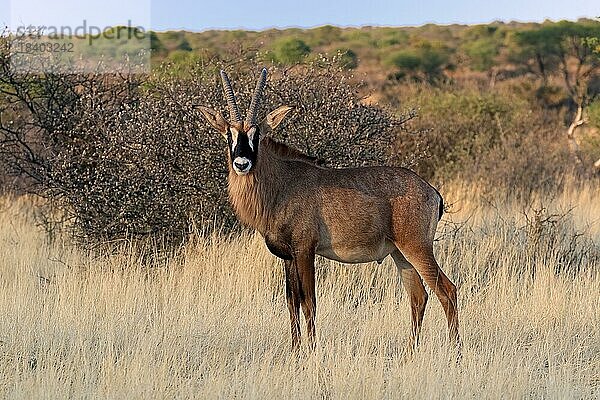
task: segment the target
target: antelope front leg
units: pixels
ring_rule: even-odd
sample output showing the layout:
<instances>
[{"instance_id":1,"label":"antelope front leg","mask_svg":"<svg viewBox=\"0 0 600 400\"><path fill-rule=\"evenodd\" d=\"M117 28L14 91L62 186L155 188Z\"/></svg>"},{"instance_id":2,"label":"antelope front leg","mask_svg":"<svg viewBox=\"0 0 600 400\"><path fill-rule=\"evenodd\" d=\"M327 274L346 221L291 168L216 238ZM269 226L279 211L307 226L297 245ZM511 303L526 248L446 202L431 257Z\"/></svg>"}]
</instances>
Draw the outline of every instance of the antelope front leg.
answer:
<instances>
[{"instance_id":1,"label":"antelope front leg","mask_svg":"<svg viewBox=\"0 0 600 400\"><path fill-rule=\"evenodd\" d=\"M300 311L299 313L300 305L300 287L298 279L298 274L296 264L294 260L284 260L286 289L286 296L288 308L290 315L291 329L292 345L292 349L295 353L299 350L300 344Z\"/></svg>"},{"instance_id":2,"label":"antelope front leg","mask_svg":"<svg viewBox=\"0 0 600 400\"><path fill-rule=\"evenodd\" d=\"M298 254L296 259L298 274L300 282L300 294L301 303L307 326L308 341L310 350L314 350L316 338L316 329L315 325L316 309L315 276L315 265L314 267L315 256L314 249Z\"/></svg>"}]
</instances>

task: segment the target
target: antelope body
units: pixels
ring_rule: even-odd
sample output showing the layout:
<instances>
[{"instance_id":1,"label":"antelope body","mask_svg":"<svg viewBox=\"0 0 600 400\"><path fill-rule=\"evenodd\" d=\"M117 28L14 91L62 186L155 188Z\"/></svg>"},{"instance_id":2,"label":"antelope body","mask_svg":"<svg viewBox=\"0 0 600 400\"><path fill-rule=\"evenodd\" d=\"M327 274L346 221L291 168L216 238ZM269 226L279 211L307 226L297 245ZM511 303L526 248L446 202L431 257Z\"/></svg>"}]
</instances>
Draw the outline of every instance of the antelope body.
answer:
<instances>
[{"instance_id":1,"label":"antelope body","mask_svg":"<svg viewBox=\"0 0 600 400\"><path fill-rule=\"evenodd\" d=\"M256 116L261 94L266 81L266 70L263 69L246 120L242 122L229 80L223 70L221 74L232 121L227 121L217 112L201 106L201 111L210 124L224 135L228 142L228 188L230 200L239 219L260 232L269 250L284 261L287 303L290 314L293 350L300 346L300 307L305 315L310 346L314 347L316 306L314 261L316 255L347 263L380 262L388 255L392 256L410 298L412 326L409 351L416 347L428 296L423 284L423 279L440 300L447 317L450 340L458 343L457 289L439 267L433 253L433 241L438 221L442 214L443 200L436 190L411 170L393 167L371 167L336 169L320 167L313 159L269 138L265 133L276 128L291 108L283 106L270 113L264 121L257 123Z\"/></svg>"}]
</instances>

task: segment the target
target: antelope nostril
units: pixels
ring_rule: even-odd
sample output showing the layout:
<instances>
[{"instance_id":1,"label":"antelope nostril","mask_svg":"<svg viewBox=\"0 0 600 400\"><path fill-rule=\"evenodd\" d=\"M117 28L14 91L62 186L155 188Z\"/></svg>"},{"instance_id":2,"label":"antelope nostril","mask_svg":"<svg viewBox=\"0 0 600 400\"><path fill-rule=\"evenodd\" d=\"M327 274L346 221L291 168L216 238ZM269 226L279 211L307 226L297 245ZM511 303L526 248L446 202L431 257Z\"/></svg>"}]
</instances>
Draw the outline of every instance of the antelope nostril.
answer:
<instances>
[{"instance_id":1,"label":"antelope nostril","mask_svg":"<svg viewBox=\"0 0 600 400\"><path fill-rule=\"evenodd\" d=\"M235 161L234 164L234 166L240 170L244 170L248 167L249 163L250 162L246 161L241 162Z\"/></svg>"}]
</instances>

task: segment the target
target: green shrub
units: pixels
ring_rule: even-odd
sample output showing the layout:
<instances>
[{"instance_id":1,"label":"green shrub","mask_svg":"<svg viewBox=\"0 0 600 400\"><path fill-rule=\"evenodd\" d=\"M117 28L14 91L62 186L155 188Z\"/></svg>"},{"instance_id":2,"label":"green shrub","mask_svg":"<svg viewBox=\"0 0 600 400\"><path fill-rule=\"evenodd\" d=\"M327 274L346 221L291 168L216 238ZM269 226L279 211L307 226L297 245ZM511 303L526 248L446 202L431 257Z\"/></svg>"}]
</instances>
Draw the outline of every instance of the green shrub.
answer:
<instances>
[{"instance_id":1,"label":"green shrub","mask_svg":"<svg viewBox=\"0 0 600 400\"><path fill-rule=\"evenodd\" d=\"M449 54L448 50L445 46L438 44L433 44L429 42L423 42L416 48L420 58L420 68L426 75L432 77L441 74L442 70L447 64L449 60Z\"/></svg>"},{"instance_id":2,"label":"green shrub","mask_svg":"<svg viewBox=\"0 0 600 400\"><path fill-rule=\"evenodd\" d=\"M304 41L296 38L284 38L275 43L274 49L274 57L277 62L284 64L292 64L300 62L310 53L311 49Z\"/></svg>"},{"instance_id":3,"label":"green shrub","mask_svg":"<svg viewBox=\"0 0 600 400\"><path fill-rule=\"evenodd\" d=\"M386 62L388 65L392 65L398 68L403 71L408 71L413 72L417 70L421 65L421 59L417 53L413 50L401 50L391 54L387 59Z\"/></svg>"},{"instance_id":4,"label":"green shrub","mask_svg":"<svg viewBox=\"0 0 600 400\"><path fill-rule=\"evenodd\" d=\"M329 45L336 42L339 42L341 38L342 30L341 28L329 25L325 25L317 28L312 29L306 32L312 37L311 44L318 46Z\"/></svg>"},{"instance_id":5,"label":"green shrub","mask_svg":"<svg viewBox=\"0 0 600 400\"><path fill-rule=\"evenodd\" d=\"M399 87L400 101L419 110L419 117L411 121L410 132L422 132L418 135L403 132L398 145L398 151L407 154L426 148L428 157L422 159L416 169L423 176L436 182L463 181L476 182L488 188L510 188L515 191L523 190L527 192L539 189L553 188L563 181L556 178L564 175L572 167L559 116L534 108L526 101L508 93L497 93L483 92L474 89L434 88L422 85Z\"/></svg>"},{"instance_id":6,"label":"green shrub","mask_svg":"<svg viewBox=\"0 0 600 400\"><path fill-rule=\"evenodd\" d=\"M338 65L345 70L355 69L358 65L358 56L352 49L342 48L337 50L338 57L336 57Z\"/></svg>"},{"instance_id":7,"label":"green shrub","mask_svg":"<svg viewBox=\"0 0 600 400\"><path fill-rule=\"evenodd\" d=\"M431 81L436 79L442 75L443 69L448 66L449 56L448 49L439 44L433 44L429 42L421 42L411 49L402 50L394 52L385 59L386 64L396 67L400 73L398 76L407 76Z\"/></svg>"},{"instance_id":8,"label":"green shrub","mask_svg":"<svg viewBox=\"0 0 600 400\"><path fill-rule=\"evenodd\" d=\"M378 48L387 48L392 46L403 45L408 43L409 38L409 34L404 31L399 29L385 28L379 28L382 30L381 32L377 31L377 33L381 33L377 39L375 39L375 43Z\"/></svg>"},{"instance_id":9,"label":"green shrub","mask_svg":"<svg viewBox=\"0 0 600 400\"><path fill-rule=\"evenodd\" d=\"M499 53L499 45L493 38L484 38L465 43L464 48L465 52L469 58L471 68L480 71L486 71L495 65L495 60Z\"/></svg>"},{"instance_id":10,"label":"green shrub","mask_svg":"<svg viewBox=\"0 0 600 400\"><path fill-rule=\"evenodd\" d=\"M597 99L589 105L588 109L588 113L589 119L590 124L598 128L600 128L600 99Z\"/></svg>"}]
</instances>

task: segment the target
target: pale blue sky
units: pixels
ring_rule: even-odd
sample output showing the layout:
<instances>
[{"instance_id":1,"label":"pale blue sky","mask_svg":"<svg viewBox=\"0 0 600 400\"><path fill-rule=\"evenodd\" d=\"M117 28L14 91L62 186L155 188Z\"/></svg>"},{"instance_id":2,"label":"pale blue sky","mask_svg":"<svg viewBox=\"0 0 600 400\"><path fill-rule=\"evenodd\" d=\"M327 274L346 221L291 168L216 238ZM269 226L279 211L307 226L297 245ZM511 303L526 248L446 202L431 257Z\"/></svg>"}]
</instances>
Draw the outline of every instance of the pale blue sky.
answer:
<instances>
[{"instance_id":1,"label":"pale blue sky","mask_svg":"<svg viewBox=\"0 0 600 400\"><path fill-rule=\"evenodd\" d=\"M499 1L469 0L443 1L439 0L401 1L383 0L316 0L294 1L270 0L220 0L202 1L184 0L180 1L150 0L103 0L92 2L81 0L0 0L0 23L11 25L28 24L78 27L85 18L90 23L100 27L126 23L130 19L134 24L157 30L178 29L196 30L219 29L255 29L298 27L311 27L329 24L344 26L383 25L388 26L419 25L431 22L443 24L458 23L483 23L495 20L542 21L546 19L576 19L580 17L594 17L600 15L600 0L582 0L569 1L561 0L505 0Z\"/></svg>"}]
</instances>

